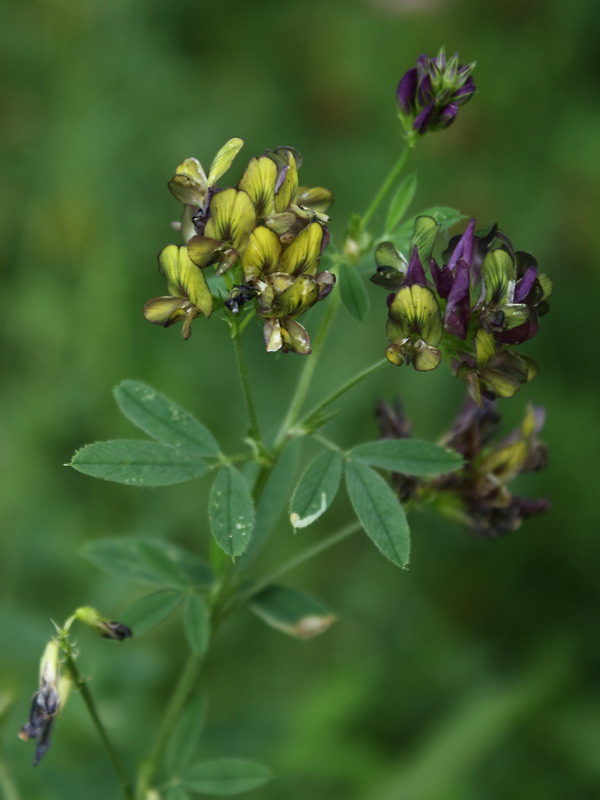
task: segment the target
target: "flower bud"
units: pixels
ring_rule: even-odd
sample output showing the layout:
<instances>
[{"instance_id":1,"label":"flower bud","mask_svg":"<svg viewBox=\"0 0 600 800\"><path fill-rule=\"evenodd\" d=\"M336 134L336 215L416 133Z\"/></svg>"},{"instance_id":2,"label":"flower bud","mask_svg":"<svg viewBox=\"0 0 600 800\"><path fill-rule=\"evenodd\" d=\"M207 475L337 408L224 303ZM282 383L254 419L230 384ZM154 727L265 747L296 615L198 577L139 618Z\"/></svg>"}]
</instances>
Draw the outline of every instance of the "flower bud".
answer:
<instances>
[{"instance_id":1,"label":"flower bud","mask_svg":"<svg viewBox=\"0 0 600 800\"><path fill-rule=\"evenodd\" d=\"M424 134L429 131L437 131L448 127L454 122L460 106L467 102L475 92L476 87L471 75L475 63L459 66L457 53L447 61L443 47L435 59L422 54L418 59L416 67L408 71L399 82L397 89L397 97L402 122L408 134Z\"/></svg>"},{"instance_id":2,"label":"flower bud","mask_svg":"<svg viewBox=\"0 0 600 800\"><path fill-rule=\"evenodd\" d=\"M115 621L111 621L101 616L93 607L80 607L75 612L74 617L81 622L95 630L104 638L108 638L121 641L127 638L131 638L133 634L132 630L125 624Z\"/></svg>"}]
</instances>

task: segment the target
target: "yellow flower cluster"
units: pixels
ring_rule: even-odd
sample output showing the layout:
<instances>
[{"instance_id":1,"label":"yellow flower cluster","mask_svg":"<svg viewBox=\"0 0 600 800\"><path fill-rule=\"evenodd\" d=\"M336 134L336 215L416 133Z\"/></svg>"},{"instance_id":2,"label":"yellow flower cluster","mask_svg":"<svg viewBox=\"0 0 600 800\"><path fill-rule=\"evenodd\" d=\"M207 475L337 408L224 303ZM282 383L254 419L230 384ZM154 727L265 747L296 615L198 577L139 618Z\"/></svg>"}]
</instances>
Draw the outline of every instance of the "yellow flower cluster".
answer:
<instances>
[{"instance_id":1,"label":"yellow flower cluster","mask_svg":"<svg viewBox=\"0 0 600 800\"><path fill-rule=\"evenodd\" d=\"M264 337L267 351L293 351L300 354L311 353L308 333L296 318L330 293L336 278L327 271L319 271L320 258L329 240L326 211L333 199L328 189L300 187L298 179L299 155L293 148L281 147L250 160L237 186L220 189L215 185L229 168L243 145L242 139L233 138L220 149L206 174L197 159L189 158L180 164L169 184L170 191L184 206L181 228L185 245L167 245L159 255L159 268L167 279L167 295L151 299L145 306L144 315L149 322L166 327L181 321L183 339L190 338L192 320L200 315L209 316L217 305L235 316L246 303L252 303L257 314L264 319ZM229 272L230 295L226 300L213 296L203 271L212 266L219 277Z\"/></svg>"}]
</instances>

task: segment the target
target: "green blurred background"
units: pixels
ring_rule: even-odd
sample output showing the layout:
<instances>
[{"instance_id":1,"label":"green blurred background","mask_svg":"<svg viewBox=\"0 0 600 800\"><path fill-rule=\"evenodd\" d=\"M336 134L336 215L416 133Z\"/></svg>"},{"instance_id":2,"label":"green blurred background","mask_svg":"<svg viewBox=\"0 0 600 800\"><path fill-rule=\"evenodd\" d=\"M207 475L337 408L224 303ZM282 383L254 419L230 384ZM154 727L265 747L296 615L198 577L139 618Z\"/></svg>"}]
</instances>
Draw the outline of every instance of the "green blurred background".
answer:
<instances>
[{"instance_id":1,"label":"green blurred background","mask_svg":"<svg viewBox=\"0 0 600 800\"><path fill-rule=\"evenodd\" d=\"M164 289L155 269L155 253L175 237L168 225L180 212L165 186L179 160L194 154L206 165L226 137L242 136L247 156L287 143L304 153L303 182L331 187L335 193L332 229L339 242L350 212L364 208L399 151L394 95L396 82L421 52L435 53L442 44L476 66L478 93L450 130L422 141L413 162L420 180L414 211L436 204L452 205L485 225L497 221L518 247L534 253L555 284L551 315L526 351L543 363L540 378L502 406L513 424L530 400L547 406L551 468L521 484L524 491L553 498L553 510L500 542L480 542L436 517L416 516L411 571L403 573L386 563L360 535L290 576L291 583L314 591L338 611L341 619L327 635L306 644L289 640L244 613L223 631L205 676L211 699L203 755L236 754L270 763L279 779L254 795L267 800L344 797L348 800L459 800L600 797L600 714L597 564L600 554L595 475L597 408L591 327L600 286L595 237L599 207L598 5L589 0L341 0L290 2L115 0L13 0L3 5L0 101L3 368L0 694L14 701L3 720L1 771L9 770L26 800L97 800L118 796L113 777L78 696L73 697L58 721L52 753L33 771L33 748L16 740L37 681L38 658L51 631L49 617L62 621L78 604L94 604L115 618L144 591L101 574L77 554L84 543L108 535L164 535L203 552L207 539L205 482L142 492L88 479L61 466L83 442L135 434L115 408L110 389L123 377L141 378L198 413L231 450L236 448L246 422L225 326L197 321L191 342L143 322L140 306ZM81 670L90 676L108 726L128 759L143 751L186 649L176 620L121 646L81 634ZM401 397L420 437L439 435L459 409L462 388L441 369L429 375L389 368L353 393L327 433L343 444L375 436L374 399ZM342 312L313 392L313 400L380 356L384 343L384 292L371 285L372 313L361 328ZM259 331L251 326L246 345L261 416L268 428L283 411L303 359L264 354ZM343 496L322 523L293 537L283 522L264 560L267 565L324 535L349 516ZM314 331L322 309L315 309L308 325Z\"/></svg>"}]
</instances>

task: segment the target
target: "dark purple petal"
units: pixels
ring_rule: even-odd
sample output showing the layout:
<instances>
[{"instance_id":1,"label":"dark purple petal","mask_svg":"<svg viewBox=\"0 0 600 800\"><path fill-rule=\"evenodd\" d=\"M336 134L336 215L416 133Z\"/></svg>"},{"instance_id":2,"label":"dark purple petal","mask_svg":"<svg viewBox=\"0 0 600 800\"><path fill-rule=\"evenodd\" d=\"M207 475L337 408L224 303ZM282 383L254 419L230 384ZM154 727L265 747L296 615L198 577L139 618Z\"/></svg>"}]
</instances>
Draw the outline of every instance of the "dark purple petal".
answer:
<instances>
[{"instance_id":1,"label":"dark purple petal","mask_svg":"<svg viewBox=\"0 0 600 800\"><path fill-rule=\"evenodd\" d=\"M425 109L418 114L413 123L413 129L421 134L425 133L435 113L435 105L433 100Z\"/></svg>"},{"instance_id":2,"label":"dark purple petal","mask_svg":"<svg viewBox=\"0 0 600 800\"><path fill-rule=\"evenodd\" d=\"M463 86L453 93L453 100L460 105L462 105L470 99L476 90L476 86L472 77L468 77Z\"/></svg>"},{"instance_id":3,"label":"dark purple petal","mask_svg":"<svg viewBox=\"0 0 600 800\"><path fill-rule=\"evenodd\" d=\"M430 272L438 294L443 299L447 299L448 296L452 288L453 280L454 282L453 274L446 267L440 268L433 257L430 261Z\"/></svg>"},{"instance_id":4,"label":"dark purple petal","mask_svg":"<svg viewBox=\"0 0 600 800\"><path fill-rule=\"evenodd\" d=\"M455 120L459 110L459 106L455 103L449 103L438 112L436 124L441 127L446 128L450 126Z\"/></svg>"},{"instance_id":5,"label":"dark purple petal","mask_svg":"<svg viewBox=\"0 0 600 800\"><path fill-rule=\"evenodd\" d=\"M278 174L275 185L274 192L278 193L284 181L286 176L289 169L289 164L285 164L278 170Z\"/></svg>"},{"instance_id":6,"label":"dark purple petal","mask_svg":"<svg viewBox=\"0 0 600 800\"><path fill-rule=\"evenodd\" d=\"M409 438L411 435L412 425L405 415L401 404L397 400L393 406L388 404L383 401L379 401L376 407L375 415L379 424L380 437L386 439L396 439Z\"/></svg>"},{"instance_id":7,"label":"dark purple petal","mask_svg":"<svg viewBox=\"0 0 600 800\"><path fill-rule=\"evenodd\" d=\"M421 54L417 59L417 70L419 74L419 77L423 78L429 73L430 67L430 58L425 54Z\"/></svg>"},{"instance_id":8,"label":"dark purple petal","mask_svg":"<svg viewBox=\"0 0 600 800\"><path fill-rule=\"evenodd\" d=\"M398 85L397 90L397 99L400 106L405 113L410 113L414 105L416 95L418 80L417 69L413 68L405 73Z\"/></svg>"},{"instance_id":9,"label":"dark purple petal","mask_svg":"<svg viewBox=\"0 0 600 800\"><path fill-rule=\"evenodd\" d=\"M534 499L519 497L513 497L513 499L518 505L521 517L526 518L548 511L551 506L550 500L544 498Z\"/></svg>"},{"instance_id":10,"label":"dark purple petal","mask_svg":"<svg viewBox=\"0 0 600 800\"><path fill-rule=\"evenodd\" d=\"M470 275L468 266L464 261L459 261L454 275L454 282L449 295L444 317L444 327L450 333L462 339L466 337L470 319Z\"/></svg>"},{"instance_id":11,"label":"dark purple petal","mask_svg":"<svg viewBox=\"0 0 600 800\"><path fill-rule=\"evenodd\" d=\"M536 266L529 266L522 278L518 282L515 287L514 300L515 303L523 303L537 279L538 271Z\"/></svg>"},{"instance_id":12,"label":"dark purple petal","mask_svg":"<svg viewBox=\"0 0 600 800\"><path fill-rule=\"evenodd\" d=\"M321 256L328 245L330 241L331 235L329 230L326 226L322 225L323 230L323 234L320 251Z\"/></svg>"},{"instance_id":13,"label":"dark purple petal","mask_svg":"<svg viewBox=\"0 0 600 800\"><path fill-rule=\"evenodd\" d=\"M427 280L420 259L417 247L415 246L412 251L408 269L406 275L404 286L410 286L416 284L423 286L427 286Z\"/></svg>"},{"instance_id":14,"label":"dark purple petal","mask_svg":"<svg viewBox=\"0 0 600 800\"><path fill-rule=\"evenodd\" d=\"M456 243L452 253L446 265L449 270L453 271L460 259L469 266L473 256L474 240L475 219L471 219L467 227Z\"/></svg>"},{"instance_id":15,"label":"dark purple petal","mask_svg":"<svg viewBox=\"0 0 600 800\"><path fill-rule=\"evenodd\" d=\"M417 104L421 107L425 106L431 102L434 102L434 96L430 75L426 75L419 80L417 89L416 100Z\"/></svg>"},{"instance_id":16,"label":"dark purple petal","mask_svg":"<svg viewBox=\"0 0 600 800\"><path fill-rule=\"evenodd\" d=\"M526 322L507 331L500 332L495 334L495 339L501 343L510 344L519 344L529 340L535 336L539 329L539 323L535 317Z\"/></svg>"}]
</instances>

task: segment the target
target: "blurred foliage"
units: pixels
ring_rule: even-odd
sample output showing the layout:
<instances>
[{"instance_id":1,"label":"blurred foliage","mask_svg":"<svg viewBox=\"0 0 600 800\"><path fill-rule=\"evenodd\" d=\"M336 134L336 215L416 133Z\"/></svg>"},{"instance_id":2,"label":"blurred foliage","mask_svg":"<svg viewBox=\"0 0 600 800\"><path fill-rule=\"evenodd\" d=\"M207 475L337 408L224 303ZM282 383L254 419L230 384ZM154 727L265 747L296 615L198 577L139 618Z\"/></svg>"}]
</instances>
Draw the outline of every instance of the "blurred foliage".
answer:
<instances>
[{"instance_id":1,"label":"blurred foliage","mask_svg":"<svg viewBox=\"0 0 600 800\"><path fill-rule=\"evenodd\" d=\"M7 798L14 779L24 797L98 800L116 795L114 781L79 698L74 696L57 722L52 752L35 771L30 766L34 751L16 740L37 680L38 661L55 619L60 621L77 605L92 604L116 619L139 591L98 572L77 554L84 543L107 535L167 535L184 546L206 548L206 483L145 492L101 483L60 467L83 442L134 434L113 403L110 388L126 376L144 380L196 412L232 450L244 432L245 418L226 327L197 322L191 342L142 321L143 301L162 291L154 254L174 237L168 226L180 210L165 186L176 164L191 154L206 162L228 136L243 136L246 156L280 144L292 144L304 155L303 179L334 189L333 230L339 241L350 212L364 208L399 151L399 131L394 103L395 83L421 52L460 51L463 61L477 60L478 93L451 129L420 143L412 166L420 171L414 210L441 203L505 228L517 248L531 251L555 282L551 314L528 352L542 362L542 375L503 406L513 423L529 399L547 406L551 468L522 484L532 495L552 497L554 509L500 542L480 542L427 513L413 519L414 551L410 573L388 566L363 537L355 537L292 575L292 583L318 593L342 618L326 635L310 643L291 642L244 613L219 638L204 680L210 695L204 755L233 753L271 763L280 779L255 794L266 800L343 796L351 800L460 800L596 798L600 790L597 608L600 600L596 564L600 558L595 472L597 417L590 327L600 286L595 235L599 206L600 108L590 100L598 93L598 7L589 0L383 0L170 2L158 0L10 0L3 5L0 105L3 292L2 501L0 688L4 704L0 782ZM122 645L80 634L80 668L92 681L107 725L127 758L143 751L186 648L178 623L171 623ZM401 397L420 437L439 435L456 413L463 388L440 370L429 375L389 368L350 395L343 412L329 426L329 435L345 445L375 435L374 399ZM371 310L363 326L343 315L314 390L313 400L384 352L384 295L371 286ZM282 413L302 358L265 355L256 327L246 341L261 416L266 425ZM274 562L338 525L349 513L343 496L318 525L295 535L282 523L265 560Z\"/></svg>"}]
</instances>

